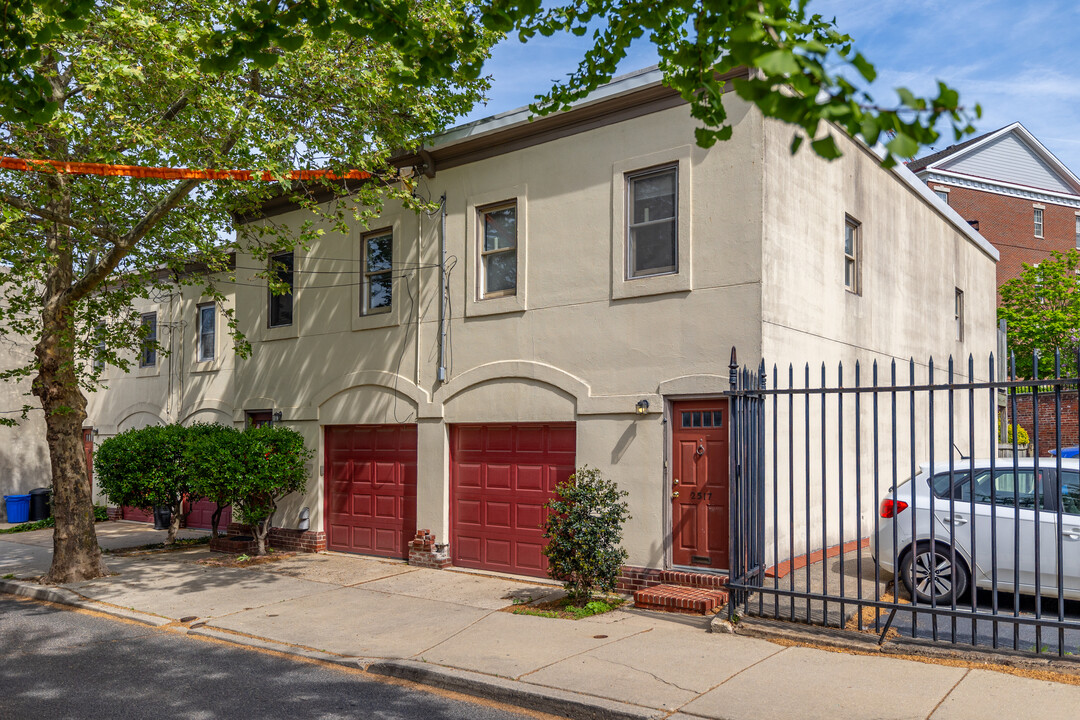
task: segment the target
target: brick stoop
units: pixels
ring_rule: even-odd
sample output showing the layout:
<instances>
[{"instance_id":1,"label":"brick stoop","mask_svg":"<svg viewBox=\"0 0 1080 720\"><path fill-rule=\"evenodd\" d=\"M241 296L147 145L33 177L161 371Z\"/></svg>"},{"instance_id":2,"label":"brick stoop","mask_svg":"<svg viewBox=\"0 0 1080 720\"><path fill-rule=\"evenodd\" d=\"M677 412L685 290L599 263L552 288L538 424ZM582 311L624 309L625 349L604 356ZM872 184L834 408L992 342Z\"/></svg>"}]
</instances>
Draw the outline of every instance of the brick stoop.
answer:
<instances>
[{"instance_id":1,"label":"brick stoop","mask_svg":"<svg viewBox=\"0 0 1080 720\"><path fill-rule=\"evenodd\" d=\"M635 607L639 609L706 615L716 612L728 602L728 592L723 589L676 584L662 584L634 592Z\"/></svg>"}]
</instances>

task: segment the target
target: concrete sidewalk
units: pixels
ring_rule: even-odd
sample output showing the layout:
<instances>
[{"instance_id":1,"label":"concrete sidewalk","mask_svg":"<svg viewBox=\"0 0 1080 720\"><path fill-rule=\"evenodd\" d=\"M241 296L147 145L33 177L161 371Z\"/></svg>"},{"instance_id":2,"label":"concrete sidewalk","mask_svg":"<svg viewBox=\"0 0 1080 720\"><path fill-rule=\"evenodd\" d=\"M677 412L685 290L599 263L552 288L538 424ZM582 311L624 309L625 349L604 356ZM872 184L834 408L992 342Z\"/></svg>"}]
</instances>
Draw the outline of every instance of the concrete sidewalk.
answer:
<instances>
[{"instance_id":1,"label":"concrete sidewalk","mask_svg":"<svg viewBox=\"0 0 1080 720\"><path fill-rule=\"evenodd\" d=\"M301 555L277 562L242 568L210 567L198 561L217 555L202 548L151 555L110 556L107 562L116 575L56 590L0 579L0 590L29 594L129 616L179 631L357 665L377 674L392 675L576 717L655 717L752 719L781 718L931 718L1021 717L1037 706L1040 718L1071 718L1080 702L1080 687L981 670L789 646L738 635L707 633L708 619L622 610L574 622L501 612L516 601L551 596L559 587L541 582L464 572L419 569L397 562L335 554ZM32 578L48 569L52 531L0 536L0 575ZM160 541L164 533L112 522L98 527L104 544L121 547Z\"/></svg>"}]
</instances>

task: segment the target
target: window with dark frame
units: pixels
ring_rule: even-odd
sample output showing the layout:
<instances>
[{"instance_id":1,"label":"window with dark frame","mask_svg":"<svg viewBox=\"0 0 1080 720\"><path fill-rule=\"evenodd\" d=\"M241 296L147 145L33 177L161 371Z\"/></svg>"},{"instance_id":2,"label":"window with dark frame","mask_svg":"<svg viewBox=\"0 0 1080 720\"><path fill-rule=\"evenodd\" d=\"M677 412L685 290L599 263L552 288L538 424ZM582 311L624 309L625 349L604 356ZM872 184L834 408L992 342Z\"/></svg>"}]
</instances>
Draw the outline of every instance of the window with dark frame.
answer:
<instances>
[{"instance_id":1,"label":"window with dark frame","mask_svg":"<svg viewBox=\"0 0 1080 720\"><path fill-rule=\"evenodd\" d=\"M478 209L479 218L480 242L479 255L480 263L479 298L484 299L515 295L517 288L517 202L507 202Z\"/></svg>"},{"instance_id":2,"label":"window with dark frame","mask_svg":"<svg viewBox=\"0 0 1080 720\"><path fill-rule=\"evenodd\" d=\"M144 329L144 334L140 352L140 367L152 367L156 366L157 333L157 312L141 314L141 325Z\"/></svg>"},{"instance_id":3,"label":"window with dark frame","mask_svg":"<svg viewBox=\"0 0 1080 720\"><path fill-rule=\"evenodd\" d=\"M107 330L105 323L100 323L95 326L94 334L95 344L95 349L92 363L94 371L99 373L103 371L105 367L106 340L105 338Z\"/></svg>"},{"instance_id":4,"label":"window with dark frame","mask_svg":"<svg viewBox=\"0 0 1080 720\"><path fill-rule=\"evenodd\" d=\"M393 234L391 230L383 230L370 233L362 237L363 284L361 290L361 300L360 315L368 315L389 312L392 305Z\"/></svg>"},{"instance_id":5,"label":"window with dark frame","mask_svg":"<svg viewBox=\"0 0 1080 720\"><path fill-rule=\"evenodd\" d=\"M678 273L677 201L678 181L677 166L670 166L626 175L627 211L626 265L627 279Z\"/></svg>"},{"instance_id":6,"label":"window with dark frame","mask_svg":"<svg viewBox=\"0 0 1080 720\"><path fill-rule=\"evenodd\" d=\"M270 260L270 268L275 274L278 281L287 285L289 289L288 293L276 294L268 290L268 327L280 327L292 325L293 319L294 253L290 251L271 255Z\"/></svg>"},{"instance_id":7,"label":"window with dark frame","mask_svg":"<svg viewBox=\"0 0 1080 720\"><path fill-rule=\"evenodd\" d=\"M201 362L214 360L216 356L216 304L210 303L197 306L197 360Z\"/></svg>"},{"instance_id":8,"label":"window with dark frame","mask_svg":"<svg viewBox=\"0 0 1080 720\"><path fill-rule=\"evenodd\" d=\"M845 289L855 294L861 294L860 270L861 254L861 225L851 217L846 217L845 222L844 249L844 267Z\"/></svg>"},{"instance_id":9,"label":"window with dark frame","mask_svg":"<svg viewBox=\"0 0 1080 720\"><path fill-rule=\"evenodd\" d=\"M1043 236L1044 225L1043 223L1044 217L1042 208L1034 208L1034 236L1041 239Z\"/></svg>"},{"instance_id":10,"label":"window with dark frame","mask_svg":"<svg viewBox=\"0 0 1080 720\"><path fill-rule=\"evenodd\" d=\"M964 292L960 289L956 287L955 292L954 310L956 329L956 340L962 342L964 339Z\"/></svg>"}]
</instances>

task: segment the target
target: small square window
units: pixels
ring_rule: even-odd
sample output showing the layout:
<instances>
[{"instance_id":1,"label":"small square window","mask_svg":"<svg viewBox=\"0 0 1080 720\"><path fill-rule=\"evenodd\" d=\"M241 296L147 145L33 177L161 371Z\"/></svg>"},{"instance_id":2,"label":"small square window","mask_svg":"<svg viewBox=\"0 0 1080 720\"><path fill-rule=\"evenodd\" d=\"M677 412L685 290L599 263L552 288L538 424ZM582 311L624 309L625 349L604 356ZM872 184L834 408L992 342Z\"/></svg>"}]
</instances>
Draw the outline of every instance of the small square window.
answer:
<instances>
[{"instance_id":1,"label":"small square window","mask_svg":"<svg viewBox=\"0 0 1080 720\"><path fill-rule=\"evenodd\" d=\"M275 294L268 291L268 327L279 327L292 325L293 319L294 255L291 251L277 254L270 256L270 268L276 275L278 280L288 286L289 291L282 294Z\"/></svg>"},{"instance_id":2,"label":"small square window","mask_svg":"<svg viewBox=\"0 0 1080 720\"><path fill-rule=\"evenodd\" d=\"M140 367L152 367L156 366L157 333L157 313L147 313L141 315L141 325L144 329L144 334L140 352Z\"/></svg>"},{"instance_id":3,"label":"small square window","mask_svg":"<svg viewBox=\"0 0 1080 720\"><path fill-rule=\"evenodd\" d=\"M1042 208L1034 208L1034 236L1041 239L1043 236L1043 219L1044 217Z\"/></svg>"},{"instance_id":4,"label":"small square window","mask_svg":"<svg viewBox=\"0 0 1080 720\"><path fill-rule=\"evenodd\" d=\"M964 339L964 292L958 288L955 290L954 313L956 329L956 340L962 342Z\"/></svg>"},{"instance_id":5,"label":"small square window","mask_svg":"<svg viewBox=\"0 0 1080 720\"><path fill-rule=\"evenodd\" d=\"M363 237L363 282L360 313L366 315L389 312L392 306L393 242L393 235L390 229L371 233Z\"/></svg>"},{"instance_id":6,"label":"small square window","mask_svg":"<svg viewBox=\"0 0 1080 720\"><path fill-rule=\"evenodd\" d=\"M627 278L635 278L666 274L678 273L677 202L678 179L676 166L627 175Z\"/></svg>"},{"instance_id":7,"label":"small square window","mask_svg":"<svg viewBox=\"0 0 1080 720\"><path fill-rule=\"evenodd\" d=\"M946 204L949 204L949 193L941 190L935 190L935 193L938 198Z\"/></svg>"},{"instance_id":8,"label":"small square window","mask_svg":"<svg viewBox=\"0 0 1080 720\"><path fill-rule=\"evenodd\" d=\"M517 285L517 204L513 201L479 209L480 250L478 254L480 259L479 278L479 299L516 295Z\"/></svg>"},{"instance_id":9,"label":"small square window","mask_svg":"<svg viewBox=\"0 0 1080 720\"><path fill-rule=\"evenodd\" d=\"M216 356L216 305L212 303L197 306L197 360L201 362L214 360Z\"/></svg>"},{"instance_id":10,"label":"small square window","mask_svg":"<svg viewBox=\"0 0 1080 720\"><path fill-rule=\"evenodd\" d=\"M861 294L861 280L860 276L861 266L861 227L859 223L848 216L845 221L844 248L844 269L845 289L855 294Z\"/></svg>"}]
</instances>

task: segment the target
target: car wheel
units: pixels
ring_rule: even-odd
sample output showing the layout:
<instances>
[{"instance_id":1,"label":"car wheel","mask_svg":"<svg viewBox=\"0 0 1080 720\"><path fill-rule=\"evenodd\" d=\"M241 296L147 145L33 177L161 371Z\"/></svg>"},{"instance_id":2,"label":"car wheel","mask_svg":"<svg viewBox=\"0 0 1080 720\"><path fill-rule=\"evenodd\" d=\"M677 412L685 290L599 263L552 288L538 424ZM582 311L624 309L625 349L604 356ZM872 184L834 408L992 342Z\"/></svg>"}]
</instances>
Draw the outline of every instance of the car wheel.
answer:
<instances>
[{"instance_id":1,"label":"car wheel","mask_svg":"<svg viewBox=\"0 0 1080 720\"><path fill-rule=\"evenodd\" d=\"M929 543L923 543L915 547L914 552L908 552L901 563L900 574L905 585L913 597L920 603L950 604L964 595L969 585L969 574L962 559L957 554L955 562L948 546L937 545L931 550Z\"/></svg>"}]
</instances>

